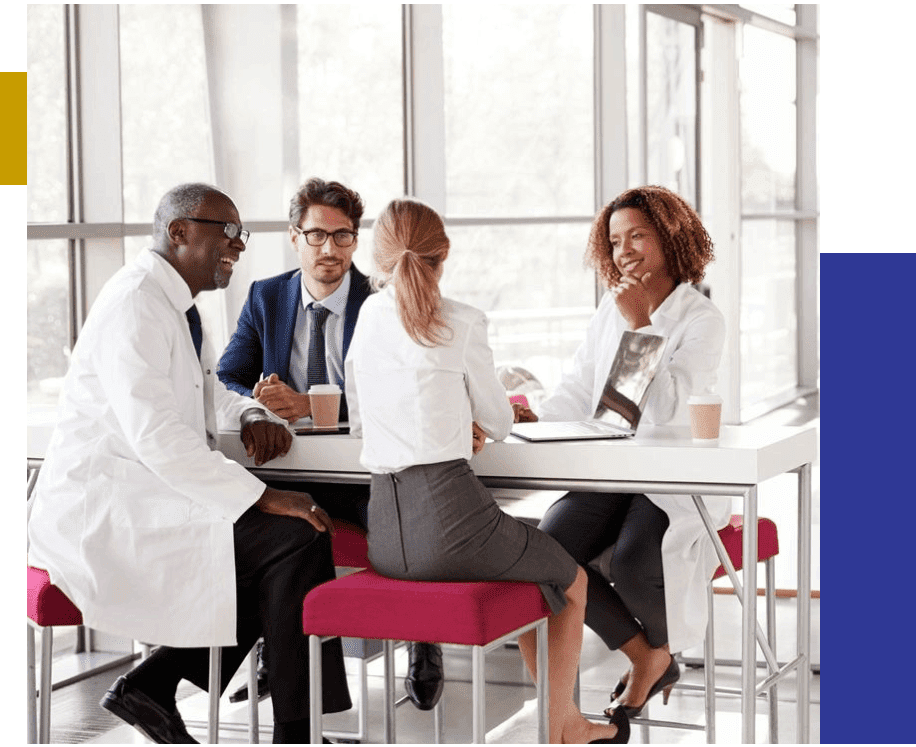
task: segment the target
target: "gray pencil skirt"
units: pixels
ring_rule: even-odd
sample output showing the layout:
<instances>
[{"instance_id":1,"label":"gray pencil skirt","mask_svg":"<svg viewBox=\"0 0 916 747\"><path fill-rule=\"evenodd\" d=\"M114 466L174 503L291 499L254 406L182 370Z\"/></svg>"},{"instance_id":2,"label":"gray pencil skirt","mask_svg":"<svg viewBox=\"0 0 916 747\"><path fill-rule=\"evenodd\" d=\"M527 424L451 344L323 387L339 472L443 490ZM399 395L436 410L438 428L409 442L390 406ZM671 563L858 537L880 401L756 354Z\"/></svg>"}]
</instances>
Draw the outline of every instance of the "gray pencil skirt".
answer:
<instances>
[{"instance_id":1,"label":"gray pencil skirt","mask_svg":"<svg viewBox=\"0 0 916 747\"><path fill-rule=\"evenodd\" d=\"M377 572L390 578L432 581L475 581L482 580L525 581L538 583L549 607L555 615L567 605L565 591L575 580L579 566L564 548L549 535L502 512L489 492L476 477L465 459L415 466L396 473L372 475L368 522L369 559Z\"/></svg>"}]
</instances>

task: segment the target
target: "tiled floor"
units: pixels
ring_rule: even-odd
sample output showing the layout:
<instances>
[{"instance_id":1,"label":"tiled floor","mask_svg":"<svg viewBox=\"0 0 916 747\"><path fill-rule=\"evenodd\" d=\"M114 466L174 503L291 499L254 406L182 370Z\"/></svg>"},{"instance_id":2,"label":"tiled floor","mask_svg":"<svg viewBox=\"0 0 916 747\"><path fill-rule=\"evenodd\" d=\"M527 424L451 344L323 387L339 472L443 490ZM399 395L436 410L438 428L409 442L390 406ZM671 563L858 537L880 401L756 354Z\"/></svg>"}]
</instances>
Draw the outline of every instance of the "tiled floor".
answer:
<instances>
[{"instance_id":1,"label":"tiled floor","mask_svg":"<svg viewBox=\"0 0 916 747\"><path fill-rule=\"evenodd\" d=\"M52 741L59 743L146 743L138 733L98 707L98 700L124 666L54 691L52 703ZM488 655L487 720L488 740L506 743L535 743L536 724L532 709L534 694L516 649L506 648ZM777 588L795 588L795 476L786 476L763 484L759 489L760 515L774 519L779 527L781 552L777 562ZM607 651L597 637L586 628L581 661L581 703L585 712L599 713L607 705L609 689L626 667L623 655ZM445 666L448 680L444 696L447 743L471 741L470 654L459 648L446 647ZM734 595L715 594L716 655L720 662L740 659L740 606ZM703 695L700 690L675 689L668 705L653 701L650 711L652 719L702 724L704 719ZM432 715L405 703L398 710L398 743L431 743L434 738ZM816 675L812 676L810 713L810 742L820 742L820 600L812 600L812 659ZM741 741L740 699L736 695L716 695L716 742L736 743ZM181 711L194 737L206 741L207 696L186 683L179 692ZM368 665L369 699L368 742L382 741L382 664L379 658ZM781 663L793 653L796 633L794 598L777 599L777 656ZM778 689L779 742L797 743L796 724L795 680L793 676ZM634 729L630 743L706 743L705 732L656 727ZM246 707L222 700L220 742L247 743ZM760 420L780 424L818 424L817 399L801 400ZM819 590L819 464L813 469L813 589ZM553 498L548 494L505 495L501 499L510 512L524 514ZM716 668L717 686L736 689L740 686L739 668L722 663ZM328 717L325 725L336 730L356 729L355 711ZM270 701L260 703L261 741L267 743L272 739ZM758 703L756 729L758 742L767 741L767 706L763 700ZM684 668L680 683L703 685L703 669ZM406 666L406 651L398 650L396 674L402 677ZM355 665L348 659L352 693L358 693ZM693 659L703 655L699 649L683 653ZM236 676L241 684L244 672Z\"/></svg>"}]
</instances>

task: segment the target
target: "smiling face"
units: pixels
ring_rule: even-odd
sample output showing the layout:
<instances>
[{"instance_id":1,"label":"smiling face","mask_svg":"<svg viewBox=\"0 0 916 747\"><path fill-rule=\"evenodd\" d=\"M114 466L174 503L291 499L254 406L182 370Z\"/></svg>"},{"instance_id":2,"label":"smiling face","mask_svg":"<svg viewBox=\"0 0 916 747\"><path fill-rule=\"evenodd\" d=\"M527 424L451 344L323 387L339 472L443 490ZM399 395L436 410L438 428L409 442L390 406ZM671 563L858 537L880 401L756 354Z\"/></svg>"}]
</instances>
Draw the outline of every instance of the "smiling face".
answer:
<instances>
[{"instance_id":1,"label":"smiling face","mask_svg":"<svg viewBox=\"0 0 916 747\"><path fill-rule=\"evenodd\" d=\"M324 244L316 247L308 244L304 235L290 227L289 234L294 249L298 254L306 286L316 301L325 298L338 288L352 263L352 256L358 245L356 241L348 247L339 247L330 235L337 230L356 230L345 213L337 208L320 205L311 205L300 220L299 227L303 232L318 228L329 234Z\"/></svg>"},{"instance_id":2,"label":"smiling face","mask_svg":"<svg viewBox=\"0 0 916 747\"><path fill-rule=\"evenodd\" d=\"M669 273L658 234L652 225L638 208L621 208L612 213L609 220L609 237L614 263L622 275L631 275L641 279L646 273L652 273L653 280L670 279Z\"/></svg>"},{"instance_id":3,"label":"smiling face","mask_svg":"<svg viewBox=\"0 0 916 747\"><path fill-rule=\"evenodd\" d=\"M216 223L200 223L176 218L169 227L169 235L173 245L171 262L188 284L193 297L201 291L228 287L233 269L245 247L239 237L230 240L225 234L223 226ZM208 193L191 217L221 222L241 223L236 207L228 197L217 192Z\"/></svg>"}]
</instances>

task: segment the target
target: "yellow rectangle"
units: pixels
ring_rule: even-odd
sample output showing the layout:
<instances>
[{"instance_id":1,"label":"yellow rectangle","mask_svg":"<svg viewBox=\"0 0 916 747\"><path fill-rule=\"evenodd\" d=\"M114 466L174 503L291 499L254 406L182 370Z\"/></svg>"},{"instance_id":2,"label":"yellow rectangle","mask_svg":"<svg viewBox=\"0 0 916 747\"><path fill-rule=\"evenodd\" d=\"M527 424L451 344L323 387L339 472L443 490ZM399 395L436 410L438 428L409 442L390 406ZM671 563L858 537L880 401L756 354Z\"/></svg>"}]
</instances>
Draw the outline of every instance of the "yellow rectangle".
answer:
<instances>
[{"instance_id":1,"label":"yellow rectangle","mask_svg":"<svg viewBox=\"0 0 916 747\"><path fill-rule=\"evenodd\" d=\"M27 180L27 74L23 72L0 72L0 184L9 185L25 185Z\"/></svg>"}]
</instances>

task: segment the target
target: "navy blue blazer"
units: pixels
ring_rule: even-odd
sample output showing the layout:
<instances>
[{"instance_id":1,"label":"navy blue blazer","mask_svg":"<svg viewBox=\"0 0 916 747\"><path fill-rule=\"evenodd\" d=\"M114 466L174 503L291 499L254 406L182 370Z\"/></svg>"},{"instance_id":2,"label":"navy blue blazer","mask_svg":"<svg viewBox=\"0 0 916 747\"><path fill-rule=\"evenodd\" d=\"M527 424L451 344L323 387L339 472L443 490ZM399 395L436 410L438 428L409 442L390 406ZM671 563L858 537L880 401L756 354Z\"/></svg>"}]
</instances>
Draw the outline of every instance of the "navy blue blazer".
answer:
<instances>
[{"instance_id":1,"label":"navy blue blazer","mask_svg":"<svg viewBox=\"0 0 916 747\"><path fill-rule=\"evenodd\" d=\"M260 379L274 373L284 382L289 383L289 367L297 312L301 304L301 270L296 269L267 279L253 282L239 318L237 326L219 362L218 377L228 388L246 396L251 396L253 388ZM351 265L351 284L346 305L342 355L345 361L360 308L372 291L368 278ZM348 418L345 397L341 398L341 421Z\"/></svg>"}]
</instances>

